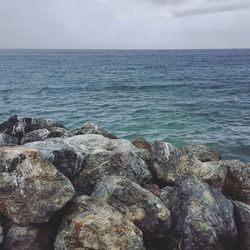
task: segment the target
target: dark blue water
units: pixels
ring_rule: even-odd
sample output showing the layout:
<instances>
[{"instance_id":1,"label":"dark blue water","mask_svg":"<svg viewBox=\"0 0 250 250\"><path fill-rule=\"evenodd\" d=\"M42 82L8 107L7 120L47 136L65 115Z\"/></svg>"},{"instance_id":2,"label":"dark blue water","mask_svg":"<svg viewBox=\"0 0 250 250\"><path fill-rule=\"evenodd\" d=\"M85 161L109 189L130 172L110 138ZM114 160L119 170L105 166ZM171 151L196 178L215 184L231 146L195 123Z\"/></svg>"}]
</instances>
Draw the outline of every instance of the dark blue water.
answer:
<instances>
[{"instance_id":1,"label":"dark blue water","mask_svg":"<svg viewBox=\"0 0 250 250\"><path fill-rule=\"evenodd\" d=\"M216 148L226 158L237 158L250 161L250 50L218 50L140 51L38 50L0 50L0 123L15 113L30 116L54 118L63 122L67 127L76 127L87 121L91 121L109 130L119 136L130 139L141 136L151 140L156 139L167 141L179 146L191 143L205 143Z\"/></svg>"}]
</instances>

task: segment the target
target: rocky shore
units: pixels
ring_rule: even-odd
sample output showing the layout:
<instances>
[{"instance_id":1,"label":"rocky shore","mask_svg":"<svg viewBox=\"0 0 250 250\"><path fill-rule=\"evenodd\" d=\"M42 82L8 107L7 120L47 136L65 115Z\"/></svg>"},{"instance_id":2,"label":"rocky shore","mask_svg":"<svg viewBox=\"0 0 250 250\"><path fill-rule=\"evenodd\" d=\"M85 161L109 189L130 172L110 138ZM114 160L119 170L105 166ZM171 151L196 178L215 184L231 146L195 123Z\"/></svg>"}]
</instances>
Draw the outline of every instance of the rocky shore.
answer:
<instances>
[{"instance_id":1,"label":"rocky shore","mask_svg":"<svg viewBox=\"0 0 250 250\"><path fill-rule=\"evenodd\" d=\"M250 250L250 163L244 163L237 160L223 160L217 152L204 145L192 145L177 149L169 143L158 141L150 142L140 138L131 142L117 137L93 124L87 123L76 129L67 129L60 123L44 119L22 117L16 116L11 117L0 125L0 249L7 250L81 250L140 250L144 249L153 250L235 250Z\"/></svg>"}]
</instances>

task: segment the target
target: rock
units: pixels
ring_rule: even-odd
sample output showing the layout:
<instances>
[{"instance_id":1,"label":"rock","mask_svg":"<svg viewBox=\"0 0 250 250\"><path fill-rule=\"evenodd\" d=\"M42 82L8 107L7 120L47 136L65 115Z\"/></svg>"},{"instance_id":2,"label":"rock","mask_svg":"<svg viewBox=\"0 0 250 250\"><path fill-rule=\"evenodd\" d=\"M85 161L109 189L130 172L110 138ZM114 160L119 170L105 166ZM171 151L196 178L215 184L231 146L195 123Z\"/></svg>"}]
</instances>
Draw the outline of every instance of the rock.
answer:
<instances>
[{"instance_id":1,"label":"rock","mask_svg":"<svg viewBox=\"0 0 250 250\"><path fill-rule=\"evenodd\" d=\"M85 155L77 145L73 145L66 143L63 139L59 138L51 138L43 141L28 143L26 145L39 151L39 152L43 158L49 161L62 173L67 177L71 179L76 175L84 168L85 164Z\"/></svg>"},{"instance_id":2,"label":"rock","mask_svg":"<svg viewBox=\"0 0 250 250\"><path fill-rule=\"evenodd\" d=\"M73 203L68 215L65 216L63 220L54 244L56 250L70 250L77 249L114 250L118 249L121 250L140 250L144 249L142 235L141 231L131 222L109 205L101 203L98 201L86 196L81 196L74 199L72 203Z\"/></svg>"},{"instance_id":3,"label":"rock","mask_svg":"<svg viewBox=\"0 0 250 250\"><path fill-rule=\"evenodd\" d=\"M175 233L175 240L180 247L180 249L203 249L212 250L216 249L225 250L234 249L234 245L237 239L237 231L234 219L234 210L232 202L228 200L220 193L216 187L211 187L206 183L193 176L189 176L178 179L174 188L168 187L165 191L166 193L164 203L170 208L173 218L173 230Z\"/></svg>"},{"instance_id":4,"label":"rock","mask_svg":"<svg viewBox=\"0 0 250 250\"><path fill-rule=\"evenodd\" d=\"M53 131L54 128L65 128L61 123L50 119L36 118L27 118L25 119L30 119L30 122L27 127L27 132L40 129L46 129L50 131Z\"/></svg>"},{"instance_id":5,"label":"rock","mask_svg":"<svg viewBox=\"0 0 250 250\"><path fill-rule=\"evenodd\" d=\"M141 184L149 182L151 178L151 174L148 168L146 161L150 156L149 156L147 151L138 149L131 143L125 140L119 139L113 140L99 135L88 134L84 135L79 135L64 139L65 142L71 145L80 147L85 156L86 161L85 166L73 180L73 185L77 190L86 194L91 194L96 183L102 177L106 175L109 176L113 175L126 177L139 184Z\"/></svg>"},{"instance_id":6,"label":"rock","mask_svg":"<svg viewBox=\"0 0 250 250\"><path fill-rule=\"evenodd\" d=\"M192 155L188 154L187 155L183 154L181 150L177 149L168 143L160 142L157 141L152 144L153 159L154 157L153 169L154 175L156 178L157 182L160 186L173 185L178 178L185 175L191 175L196 176L210 183L219 187L222 187L226 177L226 171L227 171L225 163L222 161L216 161L202 162Z\"/></svg>"},{"instance_id":7,"label":"rock","mask_svg":"<svg viewBox=\"0 0 250 250\"><path fill-rule=\"evenodd\" d=\"M22 145L30 142L38 141L42 141L48 138L48 136L50 133L50 131L46 129L37 129L39 130L35 130L27 133L23 135L22 140L21 138L21 143Z\"/></svg>"},{"instance_id":8,"label":"rock","mask_svg":"<svg viewBox=\"0 0 250 250\"><path fill-rule=\"evenodd\" d=\"M48 138L57 138L55 137L66 138L74 135L68 130L64 128L56 127L54 127L51 131L49 135L48 134Z\"/></svg>"},{"instance_id":9,"label":"rock","mask_svg":"<svg viewBox=\"0 0 250 250\"><path fill-rule=\"evenodd\" d=\"M180 149L183 154L189 154L196 158L202 162L214 161L218 161L221 160L221 155L213 149L210 148L205 145L195 144L193 145L189 145L184 147Z\"/></svg>"},{"instance_id":10,"label":"rock","mask_svg":"<svg viewBox=\"0 0 250 250\"><path fill-rule=\"evenodd\" d=\"M115 208L125 216L129 220L133 222L143 233L144 237L149 238L162 238L168 228L170 228L171 221L170 216L170 212L161 201L150 192L144 189L137 184L124 177L119 177L113 176L107 178L100 183L95 191L92 196L100 201L105 202Z\"/></svg>"},{"instance_id":11,"label":"rock","mask_svg":"<svg viewBox=\"0 0 250 250\"><path fill-rule=\"evenodd\" d=\"M0 223L0 244L2 243L3 239L3 229L1 225L1 220ZM1 247L2 246L0 246L0 247Z\"/></svg>"},{"instance_id":12,"label":"rock","mask_svg":"<svg viewBox=\"0 0 250 250\"><path fill-rule=\"evenodd\" d=\"M92 123L86 123L80 128L79 128L71 130L71 131L73 134L74 135L94 134L101 135L110 139L117 139L117 137L108 132L107 131Z\"/></svg>"},{"instance_id":13,"label":"rock","mask_svg":"<svg viewBox=\"0 0 250 250\"><path fill-rule=\"evenodd\" d=\"M50 162L42 160L37 151L34 149L23 146L17 147L0 147L0 213L11 219L12 221L21 225L26 225L32 223L40 223L48 221L52 214L63 207L74 195L74 189L69 180L56 170L56 169Z\"/></svg>"},{"instance_id":14,"label":"rock","mask_svg":"<svg viewBox=\"0 0 250 250\"><path fill-rule=\"evenodd\" d=\"M12 224L8 229L6 233L4 241L1 247L2 250L32 250L30 249L39 250L52 250L53 248L53 241L51 229L45 224L40 225L36 225L20 226L16 224Z\"/></svg>"},{"instance_id":15,"label":"rock","mask_svg":"<svg viewBox=\"0 0 250 250\"><path fill-rule=\"evenodd\" d=\"M243 250L249 250L250 248L250 206L246 204L239 202L234 201L235 211L236 224L237 224L239 238L238 236L238 244L236 249Z\"/></svg>"},{"instance_id":16,"label":"rock","mask_svg":"<svg viewBox=\"0 0 250 250\"><path fill-rule=\"evenodd\" d=\"M152 148L150 142L149 142L143 138L139 138L134 140L133 139L132 144L139 149L143 149L146 150L151 153L152 152Z\"/></svg>"},{"instance_id":17,"label":"rock","mask_svg":"<svg viewBox=\"0 0 250 250\"><path fill-rule=\"evenodd\" d=\"M10 136L10 135L2 133L0 133L0 146L4 146L17 145L18 143L18 138Z\"/></svg>"},{"instance_id":18,"label":"rock","mask_svg":"<svg viewBox=\"0 0 250 250\"><path fill-rule=\"evenodd\" d=\"M225 183L223 187L223 192L230 195L231 198L245 203L250 204L250 163L242 163L241 161L237 160L227 160L229 161L224 161L227 168L227 175Z\"/></svg>"}]
</instances>

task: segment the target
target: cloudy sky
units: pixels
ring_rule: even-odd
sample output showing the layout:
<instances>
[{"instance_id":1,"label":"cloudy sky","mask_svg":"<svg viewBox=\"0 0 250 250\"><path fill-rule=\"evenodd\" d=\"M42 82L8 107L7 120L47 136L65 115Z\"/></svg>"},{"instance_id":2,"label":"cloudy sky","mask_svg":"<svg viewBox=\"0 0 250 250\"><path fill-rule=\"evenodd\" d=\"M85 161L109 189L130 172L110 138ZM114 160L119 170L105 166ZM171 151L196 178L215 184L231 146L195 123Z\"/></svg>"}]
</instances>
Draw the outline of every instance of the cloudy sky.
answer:
<instances>
[{"instance_id":1,"label":"cloudy sky","mask_svg":"<svg viewBox=\"0 0 250 250\"><path fill-rule=\"evenodd\" d=\"M106 49L150 49L214 48L245 48L250 47L250 0L0 0L0 48L73 48L87 49L91 48Z\"/></svg>"}]
</instances>

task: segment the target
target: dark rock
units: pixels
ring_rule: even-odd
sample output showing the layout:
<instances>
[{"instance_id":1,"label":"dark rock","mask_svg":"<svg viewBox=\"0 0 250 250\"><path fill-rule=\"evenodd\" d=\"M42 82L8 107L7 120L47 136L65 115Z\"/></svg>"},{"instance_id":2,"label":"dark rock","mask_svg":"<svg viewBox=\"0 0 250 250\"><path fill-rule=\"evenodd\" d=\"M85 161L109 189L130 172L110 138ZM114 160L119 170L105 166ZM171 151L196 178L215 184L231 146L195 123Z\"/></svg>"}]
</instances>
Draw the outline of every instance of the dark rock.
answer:
<instances>
[{"instance_id":1,"label":"dark rock","mask_svg":"<svg viewBox=\"0 0 250 250\"><path fill-rule=\"evenodd\" d=\"M189 145L184 147L180 149L182 153L187 155L189 154L196 158L202 162L215 161L221 160L221 155L213 149L210 148L205 145L195 144L193 145Z\"/></svg>"},{"instance_id":2,"label":"dark rock","mask_svg":"<svg viewBox=\"0 0 250 250\"><path fill-rule=\"evenodd\" d=\"M0 133L0 146L4 146L17 145L18 143L18 138L10 136L10 135L2 133Z\"/></svg>"},{"instance_id":3,"label":"dark rock","mask_svg":"<svg viewBox=\"0 0 250 250\"><path fill-rule=\"evenodd\" d=\"M142 233L133 223L128 220L121 214L109 205L101 203L98 201L86 196L81 196L76 198L72 202L72 206L68 214L64 218L63 220L54 244L56 250L88 249L103 250L110 250L114 249L127 250L144 250L143 244Z\"/></svg>"},{"instance_id":4,"label":"dark rock","mask_svg":"<svg viewBox=\"0 0 250 250\"><path fill-rule=\"evenodd\" d=\"M118 210L120 212L129 220L139 227L143 233L144 237L149 238L162 238L168 228L170 228L171 221L170 216L170 212L161 201L161 200L148 191L139 186L138 184L134 183L126 178L113 176L107 178L100 183L97 187L96 191L91 196L101 201L107 203Z\"/></svg>"},{"instance_id":5,"label":"dark rock","mask_svg":"<svg viewBox=\"0 0 250 250\"><path fill-rule=\"evenodd\" d=\"M234 219L234 210L232 202L228 200L220 193L216 187L211 187L206 183L193 176L180 178L176 183L176 187L173 188L169 187L163 191L168 193L161 197L163 198L164 202L171 210L173 218L173 232L175 232L174 240L176 243L176 250L179 245L181 249L189 249L198 250L202 249L211 250L217 249L224 250L234 249L234 245L237 239L237 231Z\"/></svg>"},{"instance_id":6,"label":"dark rock","mask_svg":"<svg viewBox=\"0 0 250 250\"><path fill-rule=\"evenodd\" d=\"M223 187L223 192L229 194L231 198L245 203L250 204L250 163L242 163L241 161L237 160L230 160L228 161L224 161L227 168L227 174L225 183Z\"/></svg>"},{"instance_id":7,"label":"dark rock","mask_svg":"<svg viewBox=\"0 0 250 250\"><path fill-rule=\"evenodd\" d=\"M36 118L27 118L25 119L30 119L31 122L28 125L26 131L27 129L27 132L40 129L46 129L50 131L51 131L55 128L65 128L60 122L54 121L50 119Z\"/></svg>"},{"instance_id":8,"label":"dark rock","mask_svg":"<svg viewBox=\"0 0 250 250\"><path fill-rule=\"evenodd\" d=\"M77 145L71 145L67 143L62 139L58 138L52 138L44 141L35 142L26 144L28 146L38 150L43 158L49 161L62 173L66 176L71 179L76 175L84 168L85 164L85 155Z\"/></svg>"},{"instance_id":9,"label":"dark rock","mask_svg":"<svg viewBox=\"0 0 250 250\"><path fill-rule=\"evenodd\" d=\"M40 223L48 221L52 214L63 207L74 195L74 189L69 180L60 173L56 169L50 162L42 160L37 151L34 149L22 146L17 147L0 147L0 213L11 219L12 221L21 225L26 225L32 223Z\"/></svg>"},{"instance_id":10,"label":"dark rock","mask_svg":"<svg viewBox=\"0 0 250 250\"><path fill-rule=\"evenodd\" d=\"M53 248L53 238L51 237L52 233L50 228L47 224L37 225L20 226L16 224L12 224L8 229L5 236L4 241L1 247L2 250L46 250L52 250Z\"/></svg>"},{"instance_id":11,"label":"dark rock","mask_svg":"<svg viewBox=\"0 0 250 250\"><path fill-rule=\"evenodd\" d=\"M149 142L143 138L139 138L134 140L133 139L132 144L139 149L143 149L148 151L151 152L152 152L152 148L150 142Z\"/></svg>"},{"instance_id":12,"label":"dark rock","mask_svg":"<svg viewBox=\"0 0 250 250\"><path fill-rule=\"evenodd\" d=\"M75 135L93 134L101 135L110 139L117 139L117 137L107 131L92 123L86 123L80 128L79 128L71 130L72 134Z\"/></svg>"},{"instance_id":13,"label":"dark rock","mask_svg":"<svg viewBox=\"0 0 250 250\"><path fill-rule=\"evenodd\" d=\"M64 128L56 127L54 127L51 131L49 135L48 134L48 138L57 138L55 137L66 138L74 135L68 130Z\"/></svg>"},{"instance_id":14,"label":"dark rock","mask_svg":"<svg viewBox=\"0 0 250 250\"><path fill-rule=\"evenodd\" d=\"M146 161L150 156L146 150L139 150L131 143L125 140L120 139L112 140L114 139L109 139L100 135L88 134L84 135L80 135L64 139L65 142L76 147L78 145L86 156L86 163L84 169L80 171L78 175L74 177L73 183L74 187L79 191L85 194L91 194L96 183L100 179L105 175L109 176L113 175L126 177L139 184L147 183L150 182L151 174L148 168Z\"/></svg>"},{"instance_id":15,"label":"dark rock","mask_svg":"<svg viewBox=\"0 0 250 250\"><path fill-rule=\"evenodd\" d=\"M173 185L178 178L185 175L191 175L196 176L210 183L219 187L222 187L226 177L226 171L227 171L225 163L222 161L216 161L202 162L195 156L188 154L186 155L182 153L182 151L176 148L172 145L168 143L156 141L152 145L152 149L154 162L152 168L158 184L162 186Z\"/></svg>"},{"instance_id":16,"label":"dark rock","mask_svg":"<svg viewBox=\"0 0 250 250\"><path fill-rule=\"evenodd\" d=\"M2 243L3 239L3 229L1 225L1 220L0 223L0 244ZM0 247L1 247L2 246L0 246Z\"/></svg>"},{"instance_id":17,"label":"dark rock","mask_svg":"<svg viewBox=\"0 0 250 250\"><path fill-rule=\"evenodd\" d=\"M50 131L46 129L37 129L39 130L35 130L27 133L23 135L22 140L21 138L21 143L22 145L30 142L38 141L42 141L48 138L48 136L50 133Z\"/></svg>"},{"instance_id":18,"label":"dark rock","mask_svg":"<svg viewBox=\"0 0 250 250\"><path fill-rule=\"evenodd\" d=\"M239 238L238 236L238 242L237 249L242 250L249 250L250 248L250 206L246 204L239 202L234 201L235 211L236 224L237 224Z\"/></svg>"}]
</instances>

